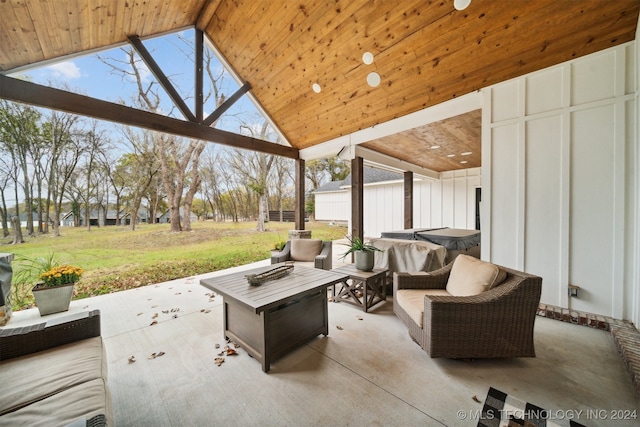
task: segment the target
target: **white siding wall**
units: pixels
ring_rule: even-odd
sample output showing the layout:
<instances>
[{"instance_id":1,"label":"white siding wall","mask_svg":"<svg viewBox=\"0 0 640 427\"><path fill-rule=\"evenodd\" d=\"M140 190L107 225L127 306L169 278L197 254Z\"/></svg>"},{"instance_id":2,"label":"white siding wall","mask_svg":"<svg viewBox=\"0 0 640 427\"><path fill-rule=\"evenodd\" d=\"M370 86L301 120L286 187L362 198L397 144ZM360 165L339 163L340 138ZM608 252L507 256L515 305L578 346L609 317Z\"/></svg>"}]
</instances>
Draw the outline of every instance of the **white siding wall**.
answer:
<instances>
[{"instance_id":1,"label":"white siding wall","mask_svg":"<svg viewBox=\"0 0 640 427\"><path fill-rule=\"evenodd\" d=\"M475 208L476 188L481 187L481 168L475 168L456 171L442 172L440 181L426 180L414 182L414 228L431 228L444 227L468 229L475 229ZM399 226L393 229L402 229L402 217Z\"/></svg>"},{"instance_id":2,"label":"white siding wall","mask_svg":"<svg viewBox=\"0 0 640 427\"><path fill-rule=\"evenodd\" d=\"M414 180L414 227L434 228L445 227L475 229L475 189L480 186L481 168L471 169L441 173L441 180L419 179ZM364 237L379 237L383 231L399 230L404 228L404 194L403 181L365 185L363 196L364 210ZM315 219L325 221L348 221L351 230L350 189L336 192L318 193L315 197Z\"/></svg>"},{"instance_id":3,"label":"white siding wall","mask_svg":"<svg viewBox=\"0 0 640 427\"><path fill-rule=\"evenodd\" d=\"M314 214L316 220L325 221L337 221L342 222L350 220L351 214L351 208L350 191L344 190L342 191L328 192L315 194L315 210Z\"/></svg>"},{"instance_id":4,"label":"white siding wall","mask_svg":"<svg viewBox=\"0 0 640 427\"><path fill-rule=\"evenodd\" d=\"M542 302L583 311L632 320L638 325L638 267L640 256L638 245L638 155L636 81L635 67L636 51L635 43L629 43L487 88L483 90L483 233L482 258L543 276ZM566 291L569 284L580 285L580 298L569 298Z\"/></svg>"}]
</instances>

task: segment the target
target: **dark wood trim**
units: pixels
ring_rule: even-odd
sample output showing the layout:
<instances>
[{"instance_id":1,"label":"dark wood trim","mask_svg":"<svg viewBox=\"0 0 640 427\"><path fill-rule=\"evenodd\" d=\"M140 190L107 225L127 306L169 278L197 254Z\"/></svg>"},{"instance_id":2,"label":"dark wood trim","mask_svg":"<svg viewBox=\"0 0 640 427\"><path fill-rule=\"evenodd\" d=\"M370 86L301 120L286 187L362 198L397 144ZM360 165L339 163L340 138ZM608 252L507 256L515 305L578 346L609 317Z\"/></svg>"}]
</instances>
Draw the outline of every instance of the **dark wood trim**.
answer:
<instances>
[{"instance_id":1,"label":"dark wood trim","mask_svg":"<svg viewBox=\"0 0 640 427\"><path fill-rule=\"evenodd\" d=\"M305 224L304 220L305 216L305 159L298 159L297 158L295 168L295 226L297 230L305 230Z\"/></svg>"},{"instance_id":2,"label":"dark wood trim","mask_svg":"<svg viewBox=\"0 0 640 427\"><path fill-rule=\"evenodd\" d=\"M363 196L364 176L363 157L356 157L351 160L351 198L352 220L352 228L351 233L352 237L359 237L360 239L364 239L363 225Z\"/></svg>"},{"instance_id":3,"label":"dark wood trim","mask_svg":"<svg viewBox=\"0 0 640 427\"><path fill-rule=\"evenodd\" d=\"M191 111L175 88L148 51L138 36L129 36L129 41L136 51L140 56L174 103L178 108L186 119L195 123L196 118Z\"/></svg>"},{"instance_id":4,"label":"dark wood trim","mask_svg":"<svg viewBox=\"0 0 640 427\"><path fill-rule=\"evenodd\" d=\"M213 128L196 123L181 120L81 95L5 76L0 74L0 98L42 107L138 127L185 137L199 139L211 142L295 159L299 159L299 150L295 148L277 144Z\"/></svg>"},{"instance_id":5,"label":"dark wood trim","mask_svg":"<svg viewBox=\"0 0 640 427\"><path fill-rule=\"evenodd\" d=\"M227 110L239 99L247 92L251 89L251 85L246 81L243 86L238 89L232 96L228 98L212 113L202 122L208 126L215 122L223 113Z\"/></svg>"},{"instance_id":6,"label":"dark wood trim","mask_svg":"<svg viewBox=\"0 0 640 427\"><path fill-rule=\"evenodd\" d=\"M409 229L413 228L413 171L405 171L404 174L404 228Z\"/></svg>"},{"instance_id":7,"label":"dark wood trim","mask_svg":"<svg viewBox=\"0 0 640 427\"><path fill-rule=\"evenodd\" d=\"M204 71L203 52L204 47L203 40L204 38L202 30L195 28L195 74L194 78L195 84L195 98L194 102L195 110L195 118L198 123L202 123L204 116L204 100L203 89L204 85L203 80Z\"/></svg>"}]
</instances>

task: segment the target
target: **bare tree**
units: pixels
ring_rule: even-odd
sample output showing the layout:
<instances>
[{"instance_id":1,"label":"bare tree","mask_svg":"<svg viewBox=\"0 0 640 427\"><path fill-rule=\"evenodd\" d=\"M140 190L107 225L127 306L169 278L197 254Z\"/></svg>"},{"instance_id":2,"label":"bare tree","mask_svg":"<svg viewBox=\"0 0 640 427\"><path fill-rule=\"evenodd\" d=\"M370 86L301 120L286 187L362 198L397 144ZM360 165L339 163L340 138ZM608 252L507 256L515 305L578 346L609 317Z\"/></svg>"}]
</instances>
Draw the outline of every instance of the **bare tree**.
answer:
<instances>
[{"instance_id":1,"label":"bare tree","mask_svg":"<svg viewBox=\"0 0 640 427\"><path fill-rule=\"evenodd\" d=\"M261 232L265 231L265 216L268 209L267 204L268 198L267 189L267 185L270 172L276 156L257 152L246 152L235 149L235 155L230 158L231 165L236 172L246 180L248 186L258 197L258 212L257 225L256 229ZM262 139L267 139L268 124L265 120L260 127L258 135L256 135L250 126L244 125L243 129L254 137Z\"/></svg>"},{"instance_id":2,"label":"bare tree","mask_svg":"<svg viewBox=\"0 0 640 427\"><path fill-rule=\"evenodd\" d=\"M12 159L20 168L24 195L27 235L32 236L34 232L32 217L33 217L32 192L31 178L32 174L31 165L31 146L40 142L40 132L39 127L40 113L34 108L0 99L0 139L4 145L5 149L10 155ZM16 207L16 216L20 213Z\"/></svg>"},{"instance_id":3,"label":"bare tree","mask_svg":"<svg viewBox=\"0 0 640 427\"><path fill-rule=\"evenodd\" d=\"M66 189L75 170L83 150L83 142L80 134L74 130L78 117L69 114L51 111L47 121L43 125L43 139L49 147L49 175L47 179L48 191L47 199L52 201L53 209L52 221L54 230L54 236L60 236L60 223L62 207Z\"/></svg>"},{"instance_id":4,"label":"bare tree","mask_svg":"<svg viewBox=\"0 0 640 427\"><path fill-rule=\"evenodd\" d=\"M6 201L5 193L7 190L7 186L9 182L13 182L14 188L17 188L18 182L18 176L17 165L13 162L11 158L0 144L0 199L1 203L0 210L0 220L2 224L3 237L9 236L8 224L10 219L8 207Z\"/></svg>"},{"instance_id":5,"label":"bare tree","mask_svg":"<svg viewBox=\"0 0 640 427\"><path fill-rule=\"evenodd\" d=\"M130 218L130 230L135 230L137 220L143 198L159 171L159 166L153 148L154 143L153 140L154 135L148 131L135 132L127 127L125 134L134 152L126 154L120 159L119 166L121 175L126 183L125 191L128 204L127 212Z\"/></svg>"},{"instance_id":6,"label":"bare tree","mask_svg":"<svg viewBox=\"0 0 640 427\"><path fill-rule=\"evenodd\" d=\"M90 129L85 132L83 136L84 142L84 154L85 162L83 166L84 178L84 182L85 186L82 197L84 200L85 226L89 232L91 228L90 216L92 209L92 198L97 198L96 191L98 187L98 177L96 173L96 165L101 154L106 147L103 146L104 142L104 136L98 129L97 121L91 121Z\"/></svg>"}]
</instances>

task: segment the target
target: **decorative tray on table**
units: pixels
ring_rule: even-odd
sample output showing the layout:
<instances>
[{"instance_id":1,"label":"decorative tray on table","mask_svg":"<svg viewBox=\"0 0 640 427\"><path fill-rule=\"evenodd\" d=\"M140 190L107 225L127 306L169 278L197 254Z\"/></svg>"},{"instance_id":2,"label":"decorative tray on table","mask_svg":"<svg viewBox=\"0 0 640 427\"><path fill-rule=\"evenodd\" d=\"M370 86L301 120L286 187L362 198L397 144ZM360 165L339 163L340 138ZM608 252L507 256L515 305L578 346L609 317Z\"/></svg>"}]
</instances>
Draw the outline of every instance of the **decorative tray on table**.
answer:
<instances>
[{"instance_id":1,"label":"decorative tray on table","mask_svg":"<svg viewBox=\"0 0 640 427\"><path fill-rule=\"evenodd\" d=\"M258 274L249 274L245 276L249 284L253 286L259 286L268 281L278 279L287 275L291 273L294 268L294 264L285 264L287 265L279 266L274 268Z\"/></svg>"}]
</instances>

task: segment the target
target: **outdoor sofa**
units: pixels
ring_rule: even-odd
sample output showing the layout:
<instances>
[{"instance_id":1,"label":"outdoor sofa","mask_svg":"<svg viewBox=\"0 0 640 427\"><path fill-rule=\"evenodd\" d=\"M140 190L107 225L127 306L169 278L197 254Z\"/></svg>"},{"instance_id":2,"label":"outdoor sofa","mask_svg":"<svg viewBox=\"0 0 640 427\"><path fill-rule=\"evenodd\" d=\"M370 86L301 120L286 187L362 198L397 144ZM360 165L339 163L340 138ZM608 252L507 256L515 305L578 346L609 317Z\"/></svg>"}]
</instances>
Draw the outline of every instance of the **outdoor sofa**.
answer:
<instances>
[{"instance_id":1,"label":"outdoor sofa","mask_svg":"<svg viewBox=\"0 0 640 427\"><path fill-rule=\"evenodd\" d=\"M105 350L100 330L100 315L98 310L56 318L33 326L0 329L0 425L14 426L113 426L112 408L107 379L107 364Z\"/></svg>"},{"instance_id":2,"label":"outdoor sofa","mask_svg":"<svg viewBox=\"0 0 640 427\"><path fill-rule=\"evenodd\" d=\"M483 358L534 357L534 324L541 294L542 278L529 274L482 261L467 255L459 255L453 262L438 270L430 272L394 273L394 298L393 311L407 327L410 337L416 342L433 358L443 357L468 359Z\"/></svg>"}]
</instances>

